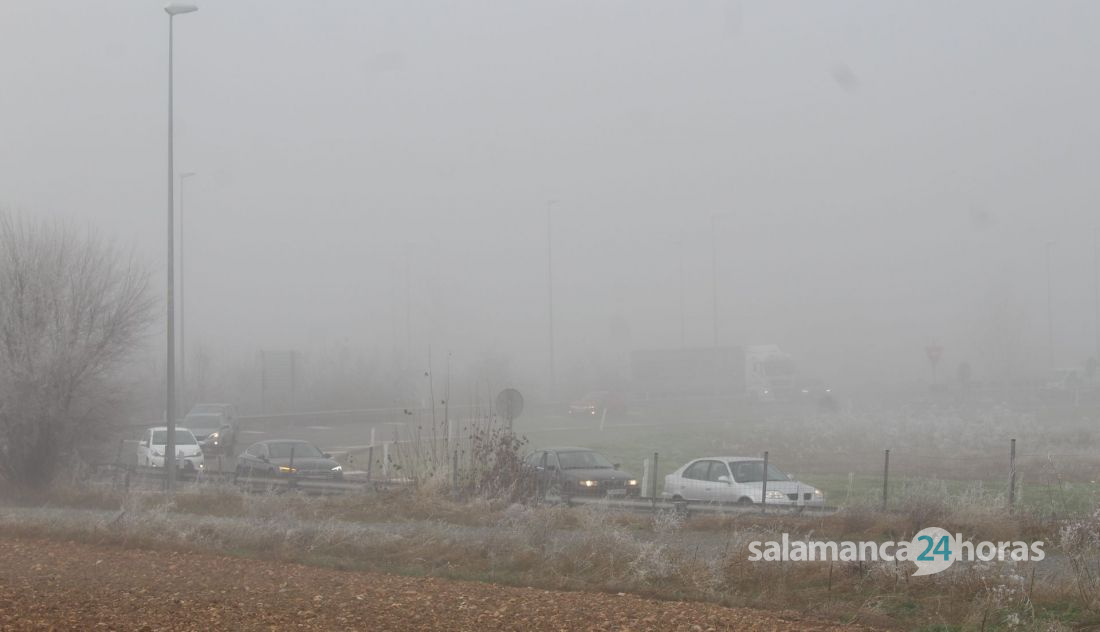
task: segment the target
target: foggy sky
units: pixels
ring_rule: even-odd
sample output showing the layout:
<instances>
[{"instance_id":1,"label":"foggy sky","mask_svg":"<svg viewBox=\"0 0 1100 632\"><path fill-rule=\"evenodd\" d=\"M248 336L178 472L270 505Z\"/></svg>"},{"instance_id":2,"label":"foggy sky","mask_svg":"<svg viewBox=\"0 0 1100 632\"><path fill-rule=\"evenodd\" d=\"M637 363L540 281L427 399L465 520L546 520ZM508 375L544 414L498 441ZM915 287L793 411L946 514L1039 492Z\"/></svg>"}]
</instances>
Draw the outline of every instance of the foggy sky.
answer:
<instances>
[{"instance_id":1,"label":"foggy sky","mask_svg":"<svg viewBox=\"0 0 1100 632\"><path fill-rule=\"evenodd\" d=\"M546 207L553 198L554 286L560 372L621 349L680 345L680 257L682 253L687 345L711 345L711 221L718 246L719 330L722 343L779 343L813 372L832 378L912 380L927 375L923 345L939 339L948 371L965 359L980 365L977 340L1002 305L1018 311L1035 366L1046 366L1045 242L1052 246L1056 364L1080 364L1094 348L1093 250L1100 160L1100 5L1087 2L422 2L200 2L200 11L176 19L176 168L200 173L186 184L187 340L244 354L263 348L316 348L344 339L384 354L404 347L408 274L414 353L420 358L428 346L469 359L492 350L535 372L546 362ZM128 0L94 3L43 1L0 3L0 204L38 216L67 216L137 248L164 283L167 18L159 2Z\"/></svg>"}]
</instances>

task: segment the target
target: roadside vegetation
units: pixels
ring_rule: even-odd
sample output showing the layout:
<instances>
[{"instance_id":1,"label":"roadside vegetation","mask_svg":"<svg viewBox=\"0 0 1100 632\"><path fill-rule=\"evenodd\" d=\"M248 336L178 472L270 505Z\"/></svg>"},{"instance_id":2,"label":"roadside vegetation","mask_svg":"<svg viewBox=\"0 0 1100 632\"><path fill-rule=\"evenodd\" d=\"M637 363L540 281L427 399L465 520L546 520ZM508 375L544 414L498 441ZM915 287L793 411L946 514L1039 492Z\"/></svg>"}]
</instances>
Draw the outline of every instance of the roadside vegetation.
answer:
<instances>
[{"instance_id":1,"label":"roadside vegetation","mask_svg":"<svg viewBox=\"0 0 1100 632\"><path fill-rule=\"evenodd\" d=\"M130 547L202 551L341 568L486 581L559 589L622 592L778 610L797 610L838 620L909 629L1061 629L1100 622L1100 515L1068 521L1005 512L1002 504L913 492L899 499L897 508L889 512L858 503L831 514L749 514L684 516L671 512L633 514L602 507L519 504L505 496L454 497L447 484L436 482L396 490L349 495L313 497L295 493L244 493L230 486L203 485L167 497L157 492L117 492L107 487L61 486L44 495L9 495L0 509L0 533L11 536L58 538ZM793 538L903 540L930 523L976 540L1044 540L1049 559L1041 563L958 563L942 574L916 578L909 563L776 563L747 561L749 541L778 540L785 531Z\"/></svg>"}]
</instances>

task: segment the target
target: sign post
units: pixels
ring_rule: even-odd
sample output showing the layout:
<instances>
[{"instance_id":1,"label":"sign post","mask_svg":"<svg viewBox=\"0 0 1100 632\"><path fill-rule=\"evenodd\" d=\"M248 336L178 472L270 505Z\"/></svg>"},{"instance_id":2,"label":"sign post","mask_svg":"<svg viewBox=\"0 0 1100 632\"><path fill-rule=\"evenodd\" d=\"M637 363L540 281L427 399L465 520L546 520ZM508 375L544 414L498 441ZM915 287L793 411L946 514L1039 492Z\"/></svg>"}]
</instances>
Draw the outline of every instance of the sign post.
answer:
<instances>
[{"instance_id":1,"label":"sign post","mask_svg":"<svg viewBox=\"0 0 1100 632\"><path fill-rule=\"evenodd\" d=\"M932 369L932 378L934 384L937 376L937 369L938 363L942 355L943 349L938 343L934 342L926 346L925 350Z\"/></svg>"},{"instance_id":2,"label":"sign post","mask_svg":"<svg viewBox=\"0 0 1100 632\"><path fill-rule=\"evenodd\" d=\"M501 391L496 398L495 403L497 410L497 414L507 420L509 432L513 432L513 423L515 419L519 417L523 410L524 406L524 400L520 392L515 389L509 388Z\"/></svg>"}]
</instances>

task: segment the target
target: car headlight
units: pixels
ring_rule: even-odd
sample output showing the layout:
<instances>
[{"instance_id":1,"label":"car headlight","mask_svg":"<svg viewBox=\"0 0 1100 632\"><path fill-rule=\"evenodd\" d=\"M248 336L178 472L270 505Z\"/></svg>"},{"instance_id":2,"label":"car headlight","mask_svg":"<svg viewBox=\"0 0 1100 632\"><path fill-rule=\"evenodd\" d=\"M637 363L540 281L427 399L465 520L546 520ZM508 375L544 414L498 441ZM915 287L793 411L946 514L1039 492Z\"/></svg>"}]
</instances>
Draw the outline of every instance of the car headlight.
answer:
<instances>
[{"instance_id":1,"label":"car headlight","mask_svg":"<svg viewBox=\"0 0 1100 632\"><path fill-rule=\"evenodd\" d=\"M597 486L597 481L589 480L582 480L578 481L578 485L584 487L591 488Z\"/></svg>"},{"instance_id":2,"label":"car headlight","mask_svg":"<svg viewBox=\"0 0 1100 632\"><path fill-rule=\"evenodd\" d=\"M769 500L781 500L786 499L786 495L782 491L771 490L766 493L766 498Z\"/></svg>"},{"instance_id":3,"label":"car headlight","mask_svg":"<svg viewBox=\"0 0 1100 632\"><path fill-rule=\"evenodd\" d=\"M823 497L824 495L823 491L815 488L813 492L814 496Z\"/></svg>"},{"instance_id":4,"label":"car headlight","mask_svg":"<svg viewBox=\"0 0 1100 632\"><path fill-rule=\"evenodd\" d=\"M280 472L289 473L295 472L296 470L295 468L287 466L279 466L278 469Z\"/></svg>"},{"instance_id":5,"label":"car headlight","mask_svg":"<svg viewBox=\"0 0 1100 632\"><path fill-rule=\"evenodd\" d=\"M634 479L632 479L627 482L628 486L636 486L638 483L638 481Z\"/></svg>"},{"instance_id":6,"label":"car headlight","mask_svg":"<svg viewBox=\"0 0 1100 632\"><path fill-rule=\"evenodd\" d=\"M330 469L332 470L330 471L337 472L341 472L342 470L342 466L340 465L336 465Z\"/></svg>"}]
</instances>

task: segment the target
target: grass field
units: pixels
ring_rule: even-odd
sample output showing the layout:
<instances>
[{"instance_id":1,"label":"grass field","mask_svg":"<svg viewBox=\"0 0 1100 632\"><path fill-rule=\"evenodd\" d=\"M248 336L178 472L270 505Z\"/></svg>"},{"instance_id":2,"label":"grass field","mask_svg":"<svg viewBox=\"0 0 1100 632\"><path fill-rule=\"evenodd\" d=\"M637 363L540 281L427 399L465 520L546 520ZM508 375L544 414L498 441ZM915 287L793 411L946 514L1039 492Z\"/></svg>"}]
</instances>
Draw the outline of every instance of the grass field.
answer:
<instances>
[{"instance_id":1,"label":"grass field","mask_svg":"<svg viewBox=\"0 0 1100 632\"><path fill-rule=\"evenodd\" d=\"M645 460L658 453L658 494L663 486L663 477L693 458L724 455L761 456L767 449L770 461L799 480L823 489L830 505L882 504L884 449L891 449L888 502L892 505L914 494L941 494L956 502L1007 506L1010 474L1010 438L1017 438L1016 508L1043 516L1056 517L1090 515L1100 504L1100 450L1095 450L1091 429L1069 426L1052 433L1034 420L1007 415L1000 423L984 418L961 420L950 415L917 419L899 416L893 418L821 417L796 411L770 415L766 413L743 412L734 419L719 420L704 414L686 415L687 419L671 420L668 414L633 413L604 423L602 431L599 418L550 415L520 420L515 431L525 436L531 449L547 446L580 446L596 449L640 478Z\"/></svg>"}]
</instances>

